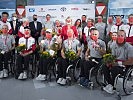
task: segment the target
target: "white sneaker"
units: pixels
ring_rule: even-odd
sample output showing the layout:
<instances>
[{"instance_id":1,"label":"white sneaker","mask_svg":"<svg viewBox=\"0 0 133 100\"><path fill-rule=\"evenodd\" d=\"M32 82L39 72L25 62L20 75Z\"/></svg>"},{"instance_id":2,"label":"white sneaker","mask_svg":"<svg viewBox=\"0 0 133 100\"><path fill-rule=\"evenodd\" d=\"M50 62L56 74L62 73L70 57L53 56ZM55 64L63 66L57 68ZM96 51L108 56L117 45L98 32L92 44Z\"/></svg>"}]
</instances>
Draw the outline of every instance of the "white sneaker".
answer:
<instances>
[{"instance_id":1,"label":"white sneaker","mask_svg":"<svg viewBox=\"0 0 133 100\"><path fill-rule=\"evenodd\" d=\"M41 75L40 80L44 81L45 79L46 81L46 75Z\"/></svg>"},{"instance_id":2,"label":"white sneaker","mask_svg":"<svg viewBox=\"0 0 133 100\"><path fill-rule=\"evenodd\" d=\"M27 72L24 72L23 75L23 79L27 79Z\"/></svg>"},{"instance_id":3,"label":"white sneaker","mask_svg":"<svg viewBox=\"0 0 133 100\"><path fill-rule=\"evenodd\" d=\"M19 77L17 78L19 79L23 79L23 77L24 73L20 73Z\"/></svg>"},{"instance_id":4,"label":"white sneaker","mask_svg":"<svg viewBox=\"0 0 133 100\"><path fill-rule=\"evenodd\" d=\"M8 77L8 73L7 69L3 69L3 76L4 78Z\"/></svg>"},{"instance_id":5,"label":"white sneaker","mask_svg":"<svg viewBox=\"0 0 133 100\"><path fill-rule=\"evenodd\" d=\"M37 78L36 76L36 80L40 80L42 76L40 73Z\"/></svg>"},{"instance_id":6,"label":"white sneaker","mask_svg":"<svg viewBox=\"0 0 133 100\"><path fill-rule=\"evenodd\" d=\"M57 81L58 84L60 84L63 78L59 78Z\"/></svg>"},{"instance_id":7,"label":"white sneaker","mask_svg":"<svg viewBox=\"0 0 133 100\"><path fill-rule=\"evenodd\" d=\"M107 86L102 89L108 93L113 94L114 93L113 86L110 84L107 85Z\"/></svg>"},{"instance_id":8,"label":"white sneaker","mask_svg":"<svg viewBox=\"0 0 133 100\"><path fill-rule=\"evenodd\" d=\"M3 78L4 74L3 70L1 71L0 72L0 78Z\"/></svg>"},{"instance_id":9,"label":"white sneaker","mask_svg":"<svg viewBox=\"0 0 133 100\"><path fill-rule=\"evenodd\" d=\"M62 85L66 85L66 79L63 78L61 82L59 83Z\"/></svg>"}]
</instances>

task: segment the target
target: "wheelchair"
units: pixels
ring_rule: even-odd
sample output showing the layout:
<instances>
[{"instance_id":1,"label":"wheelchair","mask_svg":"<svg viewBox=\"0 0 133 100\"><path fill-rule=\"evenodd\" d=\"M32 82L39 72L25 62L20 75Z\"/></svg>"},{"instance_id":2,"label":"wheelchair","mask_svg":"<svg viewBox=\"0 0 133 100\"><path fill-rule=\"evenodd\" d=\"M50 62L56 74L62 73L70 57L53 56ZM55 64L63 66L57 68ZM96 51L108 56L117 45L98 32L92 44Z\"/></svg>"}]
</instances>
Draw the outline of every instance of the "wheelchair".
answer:
<instances>
[{"instance_id":1,"label":"wheelchair","mask_svg":"<svg viewBox=\"0 0 133 100\"><path fill-rule=\"evenodd\" d=\"M75 65L74 67L73 61L69 61L69 64L66 71L66 75L67 83L68 85L72 85L72 82L77 82L79 78L80 73L80 69L79 64L81 58L77 59L77 60L75 64Z\"/></svg>"},{"instance_id":2,"label":"wheelchair","mask_svg":"<svg viewBox=\"0 0 133 100\"><path fill-rule=\"evenodd\" d=\"M51 83L52 78L52 74L56 79L57 75L57 60L59 60L55 57L53 57L52 60L54 60L54 63L49 63L47 66L46 80L46 81L50 81ZM39 63L39 62L38 60L36 65L35 63L36 68L35 66L36 70L37 74L36 72L37 75L35 76L38 76L40 72Z\"/></svg>"},{"instance_id":3,"label":"wheelchair","mask_svg":"<svg viewBox=\"0 0 133 100\"><path fill-rule=\"evenodd\" d=\"M119 100L121 100L121 96L125 96L133 94L133 65L132 65L127 68L123 68L123 73L122 74L118 74L115 78L114 87L116 88L115 91L115 95L116 93L118 97L116 98ZM100 67L99 72L103 77L102 81L99 81L102 79L98 78L97 76L97 79L101 79L97 81L101 84L98 84L103 87L104 86L107 84L106 79L105 81L102 69L102 65L101 68ZM119 86L120 89L118 90L119 89L115 87ZM120 83L122 84L118 84L118 82Z\"/></svg>"},{"instance_id":4,"label":"wheelchair","mask_svg":"<svg viewBox=\"0 0 133 100\"><path fill-rule=\"evenodd\" d=\"M8 66L7 71L8 69L8 77L9 75L9 74L14 75L14 71L15 61L15 54L14 56L13 51L11 51L10 54L10 56L8 60ZM4 60L3 62L4 58L3 57L2 61L3 67L4 65Z\"/></svg>"},{"instance_id":5,"label":"wheelchair","mask_svg":"<svg viewBox=\"0 0 133 100\"><path fill-rule=\"evenodd\" d=\"M36 57L34 53L32 53L31 55L30 53L29 66L27 70L27 75L28 79L30 77L33 79L35 77L36 73ZM17 61L15 61L14 74L15 79L17 79L19 75L17 67ZM24 63L23 62L25 61L22 61L22 65L24 68ZM18 54L17 52L16 56L16 60L17 60ZM22 58L22 60L23 60L23 59Z\"/></svg>"},{"instance_id":6,"label":"wheelchair","mask_svg":"<svg viewBox=\"0 0 133 100\"><path fill-rule=\"evenodd\" d=\"M103 86L105 82L103 73L102 68L104 64L101 62L103 61L99 62L95 61L94 59L89 59L96 63L96 65L92 67L89 71L89 76L88 74L90 82L88 83L88 87L91 89L93 89L96 84L99 86Z\"/></svg>"}]
</instances>

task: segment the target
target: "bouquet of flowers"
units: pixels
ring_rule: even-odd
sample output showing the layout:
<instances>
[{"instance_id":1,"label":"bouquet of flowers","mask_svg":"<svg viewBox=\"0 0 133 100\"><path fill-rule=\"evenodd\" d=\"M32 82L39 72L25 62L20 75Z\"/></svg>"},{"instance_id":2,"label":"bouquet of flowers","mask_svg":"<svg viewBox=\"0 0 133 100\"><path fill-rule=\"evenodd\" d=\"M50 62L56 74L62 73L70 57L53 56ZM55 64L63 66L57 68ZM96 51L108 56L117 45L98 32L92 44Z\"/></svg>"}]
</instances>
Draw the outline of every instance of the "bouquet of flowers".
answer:
<instances>
[{"instance_id":1,"label":"bouquet of flowers","mask_svg":"<svg viewBox=\"0 0 133 100\"><path fill-rule=\"evenodd\" d=\"M65 57L68 59L73 61L74 60L77 58L77 54L72 50L69 50L65 52Z\"/></svg>"},{"instance_id":2,"label":"bouquet of flowers","mask_svg":"<svg viewBox=\"0 0 133 100\"><path fill-rule=\"evenodd\" d=\"M115 57L110 53L106 54L104 54L103 57L103 63L108 66L112 66L112 65L115 61Z\"/></svg>"},{"instance_id":3,"label":"bouquet of flowers","mask_svg":"<svg viewBox=\"0 0 133 100\"><path fill-rule=\"evenodd\" d=\"M41 51L40 53L41 55L40 56L44 58L45 58L45 59L50 57L50 53L47 51Z\"/></svg>"},{"instance_id":4,"label":"bouquet of flowers","mask_svg":"<svg viewBox=\"0 0 133 100\"><path fill-rule=\"evenodd\" d=\"M26 45L24 44L19 44L16 48L17 51L20 52L24 51L26 49Z\"/></svg>"}]
</instances>

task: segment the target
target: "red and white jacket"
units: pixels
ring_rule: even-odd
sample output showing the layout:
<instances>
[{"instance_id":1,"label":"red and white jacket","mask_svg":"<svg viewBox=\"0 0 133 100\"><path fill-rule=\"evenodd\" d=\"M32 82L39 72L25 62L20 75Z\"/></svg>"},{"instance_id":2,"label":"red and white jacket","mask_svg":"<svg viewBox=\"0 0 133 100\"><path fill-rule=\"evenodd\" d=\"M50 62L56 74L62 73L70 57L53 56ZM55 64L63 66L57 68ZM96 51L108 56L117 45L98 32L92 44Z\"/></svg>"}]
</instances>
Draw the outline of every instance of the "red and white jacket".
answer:
<instances>
[{"instance_id":1,"label":"red and white jacket","mask_svg":"<svg viewBox=\"0 0 133 100\"><path fill-rule=\"evenodd\" d=\"M24 27L25 26L21 25L19 30L18 33L19 38L24 37Z\"/></svg>"},{"instance_id":2,"label":"red and white jacket","mask_svg":"<svg viewBox=\"0 0 133 100\"><path fill-rule=\"evenodd\" d=\"M118 32L118 30L124 30L124 24L122 23L118 25L116 24L111 27L111 33L116 32Z\"/></svg>"},{"instance_id":3,"label":"red and white jacket","mask_svg":"<svg viewBox=\"0 0 133 100\"><path fill-rule=\"evenodd\" d=\"M26 45L26 49L22 52L25 53L32 51L35 51L36 47L35 40L33 37L21 37L19 40L19 44L25 44ZM26 42L27 40L27 44Z\"/></svg>"},{"instance_id":4,"label":"red and white jacket","mask_svg":"<svg viewBox=\"0 0 133 100\"><path fill-rule=\"evenodd\" d=\"M126 24L124 27L124 31L126 32L126 42L131 42L129 43L133 44L133 24L128 24L130 23Z\"/></svg>"}]
</instances>

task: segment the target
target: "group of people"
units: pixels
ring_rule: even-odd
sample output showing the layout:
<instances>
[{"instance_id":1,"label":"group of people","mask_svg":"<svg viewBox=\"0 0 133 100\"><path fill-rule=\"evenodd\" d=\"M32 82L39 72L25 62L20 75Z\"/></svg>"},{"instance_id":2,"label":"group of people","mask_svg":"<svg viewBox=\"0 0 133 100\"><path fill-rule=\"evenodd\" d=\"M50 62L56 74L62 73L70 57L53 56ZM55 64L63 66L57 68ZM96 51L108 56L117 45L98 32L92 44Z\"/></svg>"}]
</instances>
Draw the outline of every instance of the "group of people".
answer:
<instances>
[{"instance_id":1,"label":"group of people","mask_svg":"<svg viewBox=\"0 0 133 100\"><path fill-rule=\"evenodd\" d=\"M57 83L61 85L66 85L66 70L69 64L69 60L70 59L66 58L65 52L71 50L75 52L77 57L73 62L73 64L80 59L79 67L81 68L80 77L80 85L87 87L89 82L90 82L89 77L89 70L93 67L98 67L99 63L102 63L103 55L107 53L108 50L110 50L112 55L116 56L116 62L112 64L112 68L107 65L103 66L103 70L105 78L108 84L103 89L109 93L113 93L114 87L114 83L115 77L119 74L123 73L123 68L127 68L133 64L133 45L132 47L133 41L133 14L130 14L128 18L129 23L125 25L123 24L122 19L119 15L115 17L115 24L112 16L108 16L108 24L103 23L103 16L101 15L97 16L97 23L95 23L93 19L89 18L87 19L87 15L82 15L82 19L77 19L73 25L71 17L67 17L65 21L65 25L62 25L60 21L56 19L55 23L50 19L51 17L48 13L46 16L46 21L43 23L37 21L37 15L33 15L33 20L31 23L27 18L23 18L22 21L19 21L16 14L12 14L12 21L8 22L7 20L8 16L9 16L7 12L3 12L2 17L0 23L0 30L3 32L0 36L0 78L8 77L8 61L12 56L15 52L15 46L19 46L21 44L25 44L26 46L25 50L17 53L16 61L16 65L18 74L18 79L27 79L27 71L29 67L30 55L34 54L37 56L39 63L39 74L36 78L36 80L46 80L48 72L48 64L54 64L58 58L57 64L58 70ZM40 56L36 50L37 46L39 46L40 51L45 51L49 52L51 56L47 58ZM50 49L56 43L58 46L56 57L52 55L56 52Z\"/></svg>"}]
</instances>

